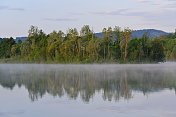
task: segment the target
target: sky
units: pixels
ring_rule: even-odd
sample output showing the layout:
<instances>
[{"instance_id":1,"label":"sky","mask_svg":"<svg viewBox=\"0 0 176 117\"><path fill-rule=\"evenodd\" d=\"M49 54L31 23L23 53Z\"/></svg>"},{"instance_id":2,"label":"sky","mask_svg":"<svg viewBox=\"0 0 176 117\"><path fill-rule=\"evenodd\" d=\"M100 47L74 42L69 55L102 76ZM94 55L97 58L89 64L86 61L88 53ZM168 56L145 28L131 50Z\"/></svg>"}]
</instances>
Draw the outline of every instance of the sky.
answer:
<instances>
[{"instance_id":1,"label":"sky","mask_svg":"<svg viewBox=\"0 0 176 117\"><path fill-rule=\"evenodd\" d=\"M38 27L48 34L54 30L61 30L65 32L70 28L77 28L79 31L83 25L88 25L96 32L101 32L104 27L110 27L119 26L123 28L128 27L133 30L144 29L158 29L169 32L174 32L176 25L176 0L0 0L0 37L7 37L26 36L28 35L28 31L31 25L37 26Z\"/></svg>"}]
</instances>

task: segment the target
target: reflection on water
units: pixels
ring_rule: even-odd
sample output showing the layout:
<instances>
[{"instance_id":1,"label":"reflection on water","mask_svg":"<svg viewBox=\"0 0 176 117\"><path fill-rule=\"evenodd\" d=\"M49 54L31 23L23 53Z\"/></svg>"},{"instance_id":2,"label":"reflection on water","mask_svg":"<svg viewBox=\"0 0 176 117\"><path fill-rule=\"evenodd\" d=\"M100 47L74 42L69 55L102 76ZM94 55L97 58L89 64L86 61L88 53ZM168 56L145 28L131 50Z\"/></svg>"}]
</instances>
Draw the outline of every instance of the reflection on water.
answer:
<instances>
[{"instance_id":1,"label":"reflection on water","mask_svg":"<svg viewBox=\"0 0 176 117\"><path fill-rule=\"evenodd\" d=\"M103 99L110 101L118 101L122 99L128 100L133 98L135 92L143 93L144 97L150 93L157 92L167 89L176 91L176 66L174 65L129 65L12 65L8 65L0 65L0 84L3 88L7 88L13 90L15 86L21 87L24 86L28 90L29 96L32 101L35 101L41 98L47 94L58 97L67 96L72 99L76 99L80 96L83 101L88 102L95 96L97 92L101 93Z\"/></svg>"}]
</instances>

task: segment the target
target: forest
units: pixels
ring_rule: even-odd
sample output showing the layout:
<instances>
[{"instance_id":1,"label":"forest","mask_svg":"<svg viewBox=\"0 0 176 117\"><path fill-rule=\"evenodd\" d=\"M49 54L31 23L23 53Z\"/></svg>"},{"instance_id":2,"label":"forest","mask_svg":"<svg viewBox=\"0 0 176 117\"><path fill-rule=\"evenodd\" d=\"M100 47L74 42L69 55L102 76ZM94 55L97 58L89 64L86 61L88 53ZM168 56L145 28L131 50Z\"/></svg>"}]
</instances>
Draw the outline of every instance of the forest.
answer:
<instances>
[{"instance_id":1,"label":"forest","mask_svg":"<svg viewBox=\"0 0 176 117\"><path fill-rule=\"evenodd\" d=\"M102 29L103 38L97 37L92 29L91 30L89 25L84 25L79 32L76 28L71 28L65 33L62 31L54 31L49 34L44 33L42 30L35 26L31 26L28 32L29 33L26 41L22 42L22 41L15 42L14 38L6 38L0 39L0 62L33 63L155 63L167 61L172 61L176 60L176 33L170 33L169 35L156 38L149 38L146 32L141 38L131 38L131 34L132 30L128 28L123 28L116 26L114 28L110 27Z\"/></svg>"}]
</instances>

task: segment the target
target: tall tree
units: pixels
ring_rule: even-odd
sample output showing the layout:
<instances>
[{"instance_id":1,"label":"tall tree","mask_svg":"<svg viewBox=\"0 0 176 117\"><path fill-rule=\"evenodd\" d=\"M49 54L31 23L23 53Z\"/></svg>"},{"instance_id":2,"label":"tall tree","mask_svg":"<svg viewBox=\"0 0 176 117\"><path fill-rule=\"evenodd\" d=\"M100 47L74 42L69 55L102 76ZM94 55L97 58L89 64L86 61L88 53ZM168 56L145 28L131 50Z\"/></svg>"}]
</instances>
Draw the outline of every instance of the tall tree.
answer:
<instances>
[{"instance_id":1,"label":"tall tree","mask_svg":"<svg viewBox=\"0 0 176 117\"><path fill-rule=\"evenodd\" d=\"M131 38L131 30L129 28L125 28L123 32L123 41L124 53L123 58L125 62L127 57L128 51L128 44Z\"/></svg>"},{"instance_id":2,"label":"tall tree","mask_svg":"<svg viewBox=\"0 0 176 117\"><path fill-rule=\"evenodd\" d=\"M58 32L54 31L51 33L50 33L47 39L48 46L47 47L47 52L49 56L49 59L54 60L57 58L58 59L62 58L61 57L60 52L61 43L62 44L64 40L64 33L61 31Z\"/></svg>"},{"instance_id":3,"label":"tall tree","mask_svg":"<svg viewBox=\"0 0 176 117\"><path fill-rule=\"evenodd\" d=\"M115 41L113 37L113 32L111 27L108 27L107 32L107 44L108 48L107 46L108 50L107 52L108 54L108 59L111 60L113 58L111 57L112 53L110 49L112 48L110 48L114 42Z\"/></svg>"},{"instance_id":4,"label":"tall tree","mask_svg":"<svg viewBox=\"0 0 176 117\"><path fill-rule=\"evenodd\" d=\"M107 29L105 27L102 32L103 32L103 56L104 60L106 60L107 52L106 47L107 49L107 41L108 43L107 34Z\"/></svg>"},{"instance_id":5,"label":"tall tree","mask_svg":"<svg viewBox=\"0 0 176 117\"><path fill-rule=\"evenodd\" d=\"M95 37L93 33L93 30L91 30L89 25L84 25L81 29L80 33L81 39L81 44L82 42L81 46L82 50L81 48L83 54L84 55L82 55L84 59L87 57L87 52L86 54L87 46L88 45L90 40Z\"/></svg>"},{"instance_id":6,"label":"tall tree","mask_svg":"<svg viewBox=\"0 0 176 117\"><path fill-rule=\"evenodd\" d=\"M0 58L10 58L11 56L11 49L14 44L15 46L15 42L13 38L12 37L10 38L5 38L1 40L0 45Z\"/></svg>"},{"instance_id":7,"label":"tall tree","mask_svg":"<svg viewBox=\"0 0 176 117\"><path fill-rule=\"evenodd\" d=\"M120 59L123 55L122 52L123 54L123 45L122 47L123 40L122 42L123 38L123 35L120 27L119 26L115 26L114 31L113 29L115 41L115 54L114 54L116 59Z\"/></svg>"}]
</instances>

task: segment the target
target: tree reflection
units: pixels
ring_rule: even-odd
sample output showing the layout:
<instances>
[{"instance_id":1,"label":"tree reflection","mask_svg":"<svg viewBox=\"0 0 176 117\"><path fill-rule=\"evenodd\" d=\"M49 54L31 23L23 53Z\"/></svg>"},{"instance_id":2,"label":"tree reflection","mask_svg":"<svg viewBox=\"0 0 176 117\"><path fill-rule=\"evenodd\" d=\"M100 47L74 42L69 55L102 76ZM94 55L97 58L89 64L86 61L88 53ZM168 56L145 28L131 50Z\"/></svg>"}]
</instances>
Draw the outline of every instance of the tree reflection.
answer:
<instances>
[{"instance_id":1,"label":"tree reflection","mask_svg":"<svg viewBox=\"0 0 176 117\"><path fill-rule=\"evenodd\" d=\"M56 96L61 97L65 95L72 99L76 99L80 96L83 101L88 102L95 96L97 92L101 92L103 100L114 101L112 100L118 101L122 99L128 100L133 97L133 91L140 91L145 95L149 93L156 92L162 90L166 88L170 89L174 89L176 92L176 73L170 70L166 70L135 68L114 68L108 69L105 67L101 69L93 68L79 67L81 66L75 67L64 67L44 68L40 69L37 67L28 68L28 70L20 70L11 68L5 69L0 67L0 85L5 88L8 88L12 90L17 84L19 87L24 86L28 90L30 99L33 101L37 100L43 97L47 93L53 95L51 96Z\"/></svg>"}]
</instances>

